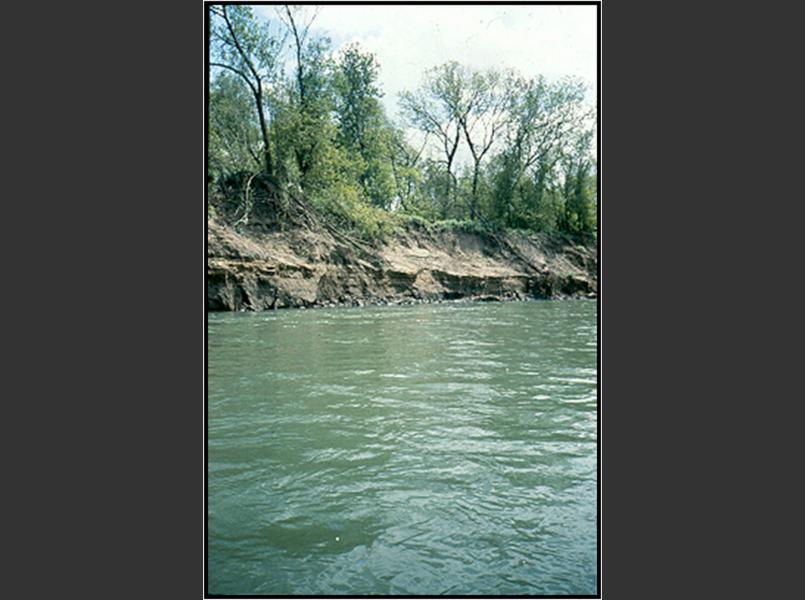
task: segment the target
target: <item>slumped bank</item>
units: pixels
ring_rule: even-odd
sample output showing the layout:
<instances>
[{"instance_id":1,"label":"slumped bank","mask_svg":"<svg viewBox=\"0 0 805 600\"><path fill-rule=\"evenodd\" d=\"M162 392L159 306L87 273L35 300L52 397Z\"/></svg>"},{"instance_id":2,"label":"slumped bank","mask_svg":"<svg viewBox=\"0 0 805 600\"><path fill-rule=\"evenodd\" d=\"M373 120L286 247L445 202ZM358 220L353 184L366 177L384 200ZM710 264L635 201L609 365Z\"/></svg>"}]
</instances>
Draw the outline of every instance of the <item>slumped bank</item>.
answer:
<instances>
[{"instance_id":1,"label":"slumped bank","mask_svg":"<svg viewBox=\"0 0 805 600\"><path fill-rule=\"evenodd\" d=\"M281 232L237 231L215 219L209 219L207 234L207 310L226 311L422 303L457 300L493 301L562 298L596 298L598 290L596 250L592 248L557 239L544 234L506 233L475 233L426 227L412 223L382 243L368 244L322 229L296 228Z\"/></svg>"}]
</instances>

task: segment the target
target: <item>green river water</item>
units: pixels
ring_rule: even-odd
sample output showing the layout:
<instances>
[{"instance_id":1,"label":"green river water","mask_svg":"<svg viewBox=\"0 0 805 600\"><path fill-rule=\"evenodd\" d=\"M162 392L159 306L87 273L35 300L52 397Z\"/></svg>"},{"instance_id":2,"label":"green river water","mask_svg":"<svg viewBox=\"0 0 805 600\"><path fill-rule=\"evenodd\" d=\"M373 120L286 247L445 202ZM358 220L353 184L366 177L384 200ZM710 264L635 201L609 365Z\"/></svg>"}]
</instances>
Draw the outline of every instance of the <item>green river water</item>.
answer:
<instances>
[{"instance_id":1,"label":"green river water","mask_svg":"<svg viewBox=\"0 0 805 600\"><path fill-rule=\"evenodd\" d=\"M536 301L486 304L451 304L368 308L277 311L262 313L212 313L208 315L208 432L207 575L210 594L323 595L553 595L597 593L597 341L596 301Z\"/></svg>"}]
</instances>

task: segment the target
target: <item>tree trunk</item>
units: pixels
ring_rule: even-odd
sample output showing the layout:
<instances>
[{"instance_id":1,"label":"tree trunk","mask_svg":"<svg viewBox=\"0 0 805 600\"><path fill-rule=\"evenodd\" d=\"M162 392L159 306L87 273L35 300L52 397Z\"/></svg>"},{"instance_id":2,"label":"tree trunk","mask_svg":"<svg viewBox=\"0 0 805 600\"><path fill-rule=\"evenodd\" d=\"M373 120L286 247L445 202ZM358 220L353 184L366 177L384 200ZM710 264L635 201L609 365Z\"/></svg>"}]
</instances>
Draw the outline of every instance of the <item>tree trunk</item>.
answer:
<instances>
[{"instance_id":1,"label":"tree trunk","mask_svg":"<svg viewBox=\"0 0 805 600\"><path fill-rule=\"evenodd\" d=\"M296 75L299 97L299 112L302 118L304 128L307 112L307 97L305 92L304 77L304 67L302 53L304 32L301 37L290 8L286 5L285 8L286 12L294 39L297 64ZM301 151L297 148L294 153L301 178L304 181L309 170L309 164L303 155L303 151Z\"/></svg>"},{"instance_id":2,"label":"tree trunk","mask_svg":"<svg viewBox=\"0 0 805 600\"><path fill-rule=\"evenodd\" d=\"M266 171L268 175L273 175L271 155L269 141L268 129L263 111L262 92L262 80L249 57L239 42L224 5L221 8L221 15L224 19L233 42L238 52L256 81L252 83L247 76L241 71L231 66L220 65L230 69L239 74L249 85L253 93L259 120L264 147L264 155Z\"/></svg>"},{"instance_id":3,"label":"tree trunk","mask_svg":"<svg viewBox=\"0 0 805 600\"><path fill-rule=\"evenodd\" d=\"M479 173L479 161L476 161L474 167L473 179L472 188L472 194L470 208L470 219L474 221L476 217L477 203L477 185Z\"/></svg>"},{"instance_id":4,"label":"tree trunk","mask_svg":"<svg viewBox=\"0 0 805 600\"><path fill-rule=\"evenodd\" d=\"M264 154L265 168L266 172L269 176L273 175L273 167L269 141L268 128L263 111L262 100L262 94L258 91L255 95L255 99L263 143L264 145Z\"/></svg>"}]
</instances>

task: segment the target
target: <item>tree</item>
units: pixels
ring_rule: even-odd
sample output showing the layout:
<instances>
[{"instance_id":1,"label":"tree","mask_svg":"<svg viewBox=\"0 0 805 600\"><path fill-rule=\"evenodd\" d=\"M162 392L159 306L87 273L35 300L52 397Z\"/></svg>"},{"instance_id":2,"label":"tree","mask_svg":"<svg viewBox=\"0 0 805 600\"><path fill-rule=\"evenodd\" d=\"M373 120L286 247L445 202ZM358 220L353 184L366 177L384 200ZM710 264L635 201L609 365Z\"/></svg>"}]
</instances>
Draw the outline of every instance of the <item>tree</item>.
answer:
<instances>
[{"instance_id":1,"label":"tree","mask_svg":"<svg viewBox=\"0 0 805 600\"><path fill-rule=\"evenodd\" d=\"M359 152L362 156L366 155L372 129L381 125L383 117L379 100L381 93L377 81L379 69L374 55L362 52L357 44L350 44L342 53L335 72L334 87L336 94L336 117L339 129L339 140L345 148Z\"/></svg>"},{"instance_id":2,"label":"tree","mask_svg":"<svg viewBox=\"0 0 805 600\"><path fill-rule=\"evenodd\" d=\"M417 213L422 211L413 205L416 198L417 185L423 180L419 166L420 160L428 141L427 135L416 148L406 141L403 129L390 128L391 133L389 139L389 155L392 172L394 178L396 197L404 211Z\"/></svg>"},{"instance_id":3,"label":"tree","mask_svg":"<svg viewBox=\"0 0 805 600\"><path fill-rule=\"evenodd\" d=\"M506 223L511 223L513 204L527 174L531 173L531 182L522 210L529 210L534 217L541 212L541 203L555 174L557 163L563 155L563 148L573 133L583 127L590 114L583 104L585 87L580 80L567 78L551 84L542 77L537 77L530 80L520 78L513 81L508 106L509 118L505 132L505 149L499 162L502 168L496 175L495 188L496 214L504 218Z\"/></svg>"},{"instance_id":4,"label":"tree","mask_svg":"<svg viewBox=\"0 0 805 600\"><path fill-rule=\"evenodd\" d=\"M595 195L595 178L593 174L594 163L591 154L592 128L582 128L574 132L564 151L560 162L564 180L563 193L565 202L562 223L562 228L564 232L584 237L592 234L595 226L595 208L593 202Z\"/></svg>"},{"instance_id":5,"label":"tree","mask_svg":"<svg viewBox=\"0 0 805 600\"><path fill-rule=\"evenodd\" d=\"M453 61L426 71L417 90L401 94L401 127L384 115L379 77L380 68L375 56L352 43L334 57L329 39L314 33L315 10L297 6L278 7L276 17L265 23L257 20L250 7L241 5L210 6L210 65L215 69L211 75L208 114L210 176L226 198L242 195L247 209L258 188L277 207L290 206L291 199L305 198L328 222L362 234L380 230L391 222L386 212L400 210L429 219L464 218L535 230L556 230L585 239L596 230L595 163L591 150L593 113L584 106L585 88L576 78L550 82L541 77L526 79L508 71L474 70Z\"/></svg>"},{"instance_id":6,"label":"tree","mask_svg":"<svg viewBox=\"0 0 805 600\"><path fill-rule=\"evenodd\" d=\"M278 11L280 17L285 23L292 35L294 44L296 64L296 81L298 97L300 106L304 106L306 98L305 87L306 79L305 75L306 61L304 56L308 32L318 13L318 7L315 8L313 14L305 14L306 7L296 5L294 6L284 5L283 9Z\"/></svg>"},{"instance_id":7,"label":"tree","mask_svg":"<svg viewBox=\"0 0 805 600\"><path fill-rule=\"evenodd\" d=\"M445 218L451 205L451 190L457 182L453 167L461 136L461 112L463 108L464 79L462 75L462 68L457 62L453 61L427 71L423 82L415 93L403 92L400 97L404 116L408 122L436 140L444 153L445 176L444 200L442 212Z\"/></svg>"},{"instance_id":8,"label":"tree","mask_svg":"<svg viewBox=\"0 0 805 600\"><path fill-rule=\"evenodd\" d=\"M213 46L210 65L236 74L245 84L252 95L259 125L262 143L263 166L266 173L272 175L274 171L269 133L269 126L267 117L266 88L275 79L278 66L278 58L284 42L272 36L268 26L259 24L254 17L251 7L242 5L211 5L209 9L212 16L210 35Z\"/></svg>"},{"instance_id":9,"label":"tree","mask_svg":"<svg viewBox=\"0 0 805 600\"><path fill-rule=\"evenodd\" d=\"M259 128L249 91L239 78L227 71L222 71L212 83L209 98L209 121L208 125L210 174L215 178L220 178L223 174L239 171L252 171L261 169L262 161L259 150L260 138Z\"/></svg>"},{"instance_id":10,"label":"tree","mask_svg":"<svg viewBox=\"0 0 805 600\"><path fill-rule=\"evenodd\" d=\"M462 85L464 96L457 112L461 128L473 159L473 170L470 203L470 219L476 219L478 207L478 183L482 161L493 145L497 135L507 124L509 101L512 85L511 76L505 76L493 70L484 73L473 72L466 75L467 79Z\"/></svg>"},{"instance_id":11,"label":"tree","mask_svg":"<svg viewBox=\"0 0 805 600\"><path fill-rule=\"evenodd\" d=\"M362 189L374 206L389 208L394 194L393 166L391 162L391 146L394 135L391 125L387 121L380 100L382 92L378 84L379 67L375 57L371 53L363 52L357 44L350 44L341 54L334 74L335 114L338 125L338 141L344 149L359 156L363 164L359 178Z\"/></svg>"},{"instance_id":12,"label":"tree","mask_svg":"<svg viewBox=\"0 0 805 600\"><path fill-rule=\"evenodd\" d=\"M303 185L309 178L309 172L314 168L317 153L320 153L320 133L328 120L332 107L331 91L332 83L332 66L328 54L330 43L328 37L310 38L309 31L319 11L316 6L311 13L306 6L294 6L284 5L282 9L277 8L277 14L286 27L292 42L295 65L293 84L289 86L291 107L296 111L295 120L296 124L292 146L297 166Z\"/></svg>"}]
</instances>

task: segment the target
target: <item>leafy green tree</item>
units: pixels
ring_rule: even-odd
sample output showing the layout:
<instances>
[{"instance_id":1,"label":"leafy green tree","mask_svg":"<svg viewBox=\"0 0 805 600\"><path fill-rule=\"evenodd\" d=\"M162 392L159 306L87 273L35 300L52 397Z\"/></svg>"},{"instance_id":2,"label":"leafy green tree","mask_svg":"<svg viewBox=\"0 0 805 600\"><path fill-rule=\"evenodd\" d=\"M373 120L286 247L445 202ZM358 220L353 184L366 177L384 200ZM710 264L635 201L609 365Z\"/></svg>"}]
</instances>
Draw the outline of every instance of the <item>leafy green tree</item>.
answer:
<instances>
[{"instance_id":1,"label":"leafy green tree","mask_svg":"<svg viewBox=\"0 0 805 600\"><path fill-rule=\"evenodd\" d=\"M339 129L339 140L343 147L358 152L364 157L368 152L368 147L373 130L382 124L383 115L379 100L382 94L377 82L379 67L373 54L362 52L357 44L350 44L343 52L338 62L334 80L334 87L336 94L336 117Z\"/></svg>"},{"instance_id":2,"label":"leafy green tree","mask_svg":"<svg viewBox=\"0 0 805 600\"><path fill-rule=\"evenodd\" d=\"M402 210L408 213L423 216L427 211L420 201L421 197L419 192L423 177L420 168L422 156L428 140L427 135L416 148L407 142L404 131L390 126L389 143L389 156L392 173L394 180L396 197Z\"/></svg>"},{"instance_id":3,"label":"leafy green tree","mask_svg":"<svg viewBox=\"0 0 805 600\"><path fill-rule=\"evenodd\" d=\"M343 148L358 155L363 165L359 180L365 195L374 206L390 208L395 193L394 168L391 161L391 155L394 135L393 128L388 124L380 101L382 93L378 84L379 67L374 55L362 51L357 44L350 44L341 55L334 74L335 112L338 128L338 141Z\"/></svg>"},{"instance_id":4,"label":"leafy green tree","mask_svg":"<svg viewBox=\"0 0 805 600\"><path fill-rule=\"evenodd\" d=\"M478 187L482 161L494 144L500 131L508 124L510 97L513 87L513 78L494 70L483 72L463 72L465 79L462 86L464 93L457 111L461 128L473 160L472 180L469 205L471 221L476 219L478 210Z\"/></svg>"},{"instance_id":5,"label":"leafy green tree","mask_svg":"<svg viewBox=\"0 0 805 600\"><path fill-rule=\"evenodd\" d=\"M555 205L552 199L545 208L543 204L557 177L557 166L573 133L584 127L590 115L584 104L585 86L577 79L567 78L551 84L541 76L530 80L520 78L512 82L512 92L509 97L509 119L504 138L504 149L498 163L501 167L495 175L494 196L497 215L503 218L505 224L512 224L515 213L529 213L517 217L518 221L532 223L537 227L553 219L546 209Z\"/></svg>"},{"instance_id":6,"label":"leafy green tree","mask_svg":"<svg viewBox=\"0 0 805 600\"><path fill-rule=\"evenodd\" d=\"M330 41L327 37L311 37L310 30L317 15L317 7L285 5L276 12L287 29L293 51L294 73L292 81L286 82L285 88L287 104L285 108L295 112L288 142L291 146L302 187L310 184L310 180L315 177L311 173L316 167L324 151L323 144L329 141L328 134L330 122L330 115L333 109L332 86L334 68L329 55Z\"/></svg>"},{"instance_id":7,"label":"leafy green tree","mask_svg":"<svg viewBox=\"0 0 805 600\"><path fill-rule=\"evenodd\" d=\"M208 151L210 175L215 179L219 179L225 174L240 171L258 171L263 165L260 153L260 132L249 91L239 78L225 71L217 76L212 83L209 96L208 115Z\"/></svg>"},{"instance_id":8,"label":"leafy green tree","mask_svg":"<svg viewBox=\"0 0 805 600\"><path fill-rule=\"evenodd\" d=\"M273 174L273 167L271 145L269 135L269 118L267 100L267 89L276 79L279 67L278 60L284 41L270 32L269 25L258 22L254 16L251 7L243 5L210 5L211 21L210 35L211 43L211 52L210 63L211 67L227 70L237 75L251 92L261 135L263 164L266 173Z\"/></svg>"},{"instance_id":9,"label":"leafy green tree","mask_svg":"<svg viewBox=\"0 0 805 600\"><path fill-rule=\"evenodd\" d=\"M309 30L317 15L317 6L312 14L307 13L307 7L299 5L284 5L282 9L278 9L278 13L292 35L296 66L295 71L296 89L299 105L304 106L309 96L306 92L308 81L308 67L312 66L307 53Z\"/></svg>"},{"instance_id":10,"label":"leafy green tree","mask_svg":"<svg viewBox=\"0 0 805 600\"><path fill-rule=\"evenodd\" d=\"M455 198L451 191L456 188L457 180L454 170L454 165L462 131L461 125L465 79L462 67L454 60L426 72L422 83L416 92L403 92L400 97L404 118L409 125L417 128L436 141L444 155L443 161L445 176L441 177L444 187L444 199L442 203L442 217L446 218L454 203Z\"/></svg>"},{"instance_id":11,"label":"leafy green tree","mask_svg":"<svg viewBox=\"0 0 805 600\"><path fill-rule=\"evenodd\" d=\"M276 8L275 19L258 20L248 5L211 5L210 10L210 64L213 69L209 98L209 176L226 195L242 197L242 203L224 213L241 215L239 222L247 223L256 189L273 204L275 220L287 219L291 189L334 226L366 238L387 229L391 212L400 211L426 219L468 219L476 223L559 232L587 240L596 234L596 163L592 152L593 114L584 104L585 87L578 79L566 78L552 83L542 77L526 79L504 70L474 70L451 60L426 72L418 89L400 95L402 123L392 123L383 111L377 58L353 43L334 57L329 39L314 32L315 8L288 5Z\"/></svg>"},{"instance_id":12,"label":"leafy green tree","mask_svg":"<svg viewBox=\"0 0 805 600\"><path fill-rule=\"evenodd\" d=\"M564 209L563 218L561 223L563 232L582 237L588 237L593 234L595 226L595 177L593 173L594 163L590 152L592 137L592 129L579 129L572 138L561 160L561 168L564 180L563 190L564 200Z\"/></svg>"},{"instance_id":13,"label":"leafy green tree","mask_svg":"<svg viewBox=\"0 0 805 600\"><path fill-rule=\"evenodd\" d=\"M278 110L284 113L284 127L276 138L284 140L283 160L289 157L294 161L293 167L286 161L283 166L296 175L290 178L297 181L302 188L307 190L318 176L316 172L324 155L328 153L327 145L335 143L335 126L331 118L333 107L332 78L333 65L328 55L329 47L329 39L323 38L311 40L305 47L302 56L305 66L303 73L304 89L304 96L300 97L297 78L286 81L278 103Z\"/></svg>"}]
</instances>

